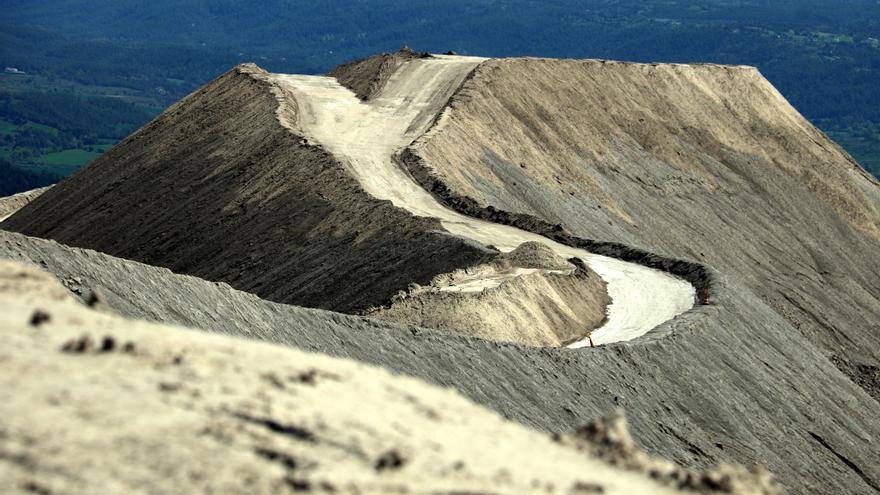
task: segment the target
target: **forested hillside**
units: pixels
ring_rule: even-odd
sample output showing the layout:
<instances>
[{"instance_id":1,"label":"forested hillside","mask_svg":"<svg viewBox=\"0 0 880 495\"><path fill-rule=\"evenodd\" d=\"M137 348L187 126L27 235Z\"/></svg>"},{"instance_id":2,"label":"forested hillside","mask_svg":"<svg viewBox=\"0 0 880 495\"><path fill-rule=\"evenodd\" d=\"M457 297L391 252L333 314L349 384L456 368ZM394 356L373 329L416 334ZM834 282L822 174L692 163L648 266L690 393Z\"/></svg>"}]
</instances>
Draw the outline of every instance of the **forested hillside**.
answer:
<instances>
[{"instance_id":1,"label":"forested hillside","mask_svg":"<svg viewBox=\"0 0 880 495\"><path fill-rule=\"evenodd\" d=\"M445 2L384 0L294 2L287 0L190 2L178 0L158 0L151 2L95 0L49 0L42 2L2 2L0 24L0 65L25 72L0 74L0 156L19 168L66 174L82 165L177 99L240 61L253 61L271 71L320 73L348 60L408 45L424 50L495 56L531 55L552 57L605 58L641 61L708 62L756 65L800 111L831 135L875 174L880 174L880 6L880 1L756 0L552 0L541 2L522 0L450 0Z\"/></svg>"}]
</instances>

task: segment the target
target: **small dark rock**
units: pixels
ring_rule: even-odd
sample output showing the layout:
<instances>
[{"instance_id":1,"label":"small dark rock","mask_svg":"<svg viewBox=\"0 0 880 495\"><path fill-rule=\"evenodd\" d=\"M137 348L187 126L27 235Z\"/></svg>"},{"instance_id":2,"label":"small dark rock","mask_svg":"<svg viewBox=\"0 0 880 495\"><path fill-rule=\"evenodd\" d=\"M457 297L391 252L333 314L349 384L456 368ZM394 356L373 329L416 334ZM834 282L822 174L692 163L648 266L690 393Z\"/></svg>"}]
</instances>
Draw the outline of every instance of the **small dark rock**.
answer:
<instances>
[{"instance_id":1,"label":"small dark rock","mask_svg":"<svg viewBox=\"0 0 880 495\"><path fill-rule=\"evenodd\" d=\"M23 489L27 492L34 493L40 495L51 495L52 491L48 488L36 482L30 481L24 484Z\"/></svg>"},{"instance_id":2,"label":"small dark rock","mask_svg":"<svg viewBox=\"0 0 880 495\"><path fill-rule=\"evenodd\" d=\"M301 383L308 385L312 385L316 384L318 372L314 368L297 374L296 373L295 377L290 377Z\"/></svg>"},{"instance_id":3,"label":"small dark rock","mask_svg":"<svg viewBox=\"0 0 880 495\"><path fill-rule=\"evenodd\" d=\"M62 347L62 351L68 353L84 353L89 351L94 348L94 345L91 338L87 335L80 336L80 338L68 341Z\"/></svg>"},{"instance_id":4,"label":"small dark rock","mask_svg":"<svg viewBox=\"0 0 880 495\"><path fill-rule=\"evenodd\" d=\"M296 469L298 467L298 463L295 458L288 454L276 450L265 448L258 448L254 451L257 455L267 460L281 464L286 468L290 470Z\"/></svg>"},{"instance_id":5,"label":"small dark rock","mask_svg":"<svg viewBox=\"0 0 880 495\"><path fill-rule=\"evenodd\" d=\"M294 491L301 492L311 491L311 483L307 480L287 477L285 481Z\"/></svg>"},{"instance_id":6,"label":"small dark rock","mask_svg":"<svg viewBox=\"0 0 880 495\"><path fill-rule=\"evenodd\" d=\"M115 339L111 336L105 336L102 341L100 349L100 352L111 352L115 349L116 345Z\"/></svg>"},{"instance_id":7,"label":"small dark rock","mask_svg":"<svg viewBox=\"0 0 880 495\"><path fill-rule=\"evenodd\" d=\"M107 305L106 299L100 291L96 288L92 289L92 290L86 303L90 308L97 309L106 307Z\"/></svg>"},{"instance_id":8,"label":"small dark rock","mask_svg":"<svg viewBox=\"0 0 880 495\"><path fill-rule=\"evenodd\" d=\"M181 387L180 383L160 382L159 385L159 389L163 392L174 392L178 391Z\"/></svg>"},{"instance_id":9,"label":"small dark rock","mask_svg":"<svg viewBox=\"0 0 880 495\"><path fill-rule=\"evenodd\" d=\"M39 326L50 321L51 319L51 315L45 311L40 309L36 309L32 315L30 321L30 326Z\"/></svg>"},{"instance_id":10,"label":"small dark rock","mask_svg":"<svg viewBox=\"0 0 880 495\"><path fill-rule=\"evenodd\" d=\"M406 462L399 452L395 450L390 450L380 456L375 463L375 469L379 471L400 469Z\"/></svg>"},{"instance_id":11,"label":"small dark rock","mask_svg":"<svg viewBox=\"0 0 880 495\"><path fill-rule=\"evenodd\" d=\"M571 493L580 494L600 494L605 492L604 487L593 483L578 481L572 486Z\"/></svg>"}]
</instances>

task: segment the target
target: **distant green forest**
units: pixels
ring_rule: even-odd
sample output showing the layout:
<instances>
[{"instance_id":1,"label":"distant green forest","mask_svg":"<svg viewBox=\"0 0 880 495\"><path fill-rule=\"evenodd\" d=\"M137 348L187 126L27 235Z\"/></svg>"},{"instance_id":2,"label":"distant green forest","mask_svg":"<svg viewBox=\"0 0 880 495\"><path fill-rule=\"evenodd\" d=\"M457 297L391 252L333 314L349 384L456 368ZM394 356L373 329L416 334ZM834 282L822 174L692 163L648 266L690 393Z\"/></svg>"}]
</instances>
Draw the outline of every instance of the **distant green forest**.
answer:
<instances>
[{"instance_id":1,"label":"distant green forest","mask_svg":"<svg viewBox=\"0 0 880 495\"><path fill-rule=\"evenodd\" d=\"M11 68L0 76L0 157L11 171L0 177L5 185L15 170L42 178L67 175L94 158L177 100L238 63L251 60L271 71L320 73L349 60L409 45L420 50L492 56L535 56L681 62L708 62L755 65L800 111L842 145L874 174L880 176L880 4L875 0L552 0L537 2L529 0L350 0L346 1L236 0L191 1L175 0L48 0L33 2L0 1L0 67Z\"/></svg>"},{"instance_id":2,"label":"distant green forest","mask_svg":"<svg viewBox=\"0 0 880 495\"><path fill-rule=\"evenodd\" d=\"M7 196L19 192L37 188L52 184L59 180L59 176L50 173L40 172L25 171L15 168L5 160L0 159L0 196Z\"/></svg>"}]
</instances>

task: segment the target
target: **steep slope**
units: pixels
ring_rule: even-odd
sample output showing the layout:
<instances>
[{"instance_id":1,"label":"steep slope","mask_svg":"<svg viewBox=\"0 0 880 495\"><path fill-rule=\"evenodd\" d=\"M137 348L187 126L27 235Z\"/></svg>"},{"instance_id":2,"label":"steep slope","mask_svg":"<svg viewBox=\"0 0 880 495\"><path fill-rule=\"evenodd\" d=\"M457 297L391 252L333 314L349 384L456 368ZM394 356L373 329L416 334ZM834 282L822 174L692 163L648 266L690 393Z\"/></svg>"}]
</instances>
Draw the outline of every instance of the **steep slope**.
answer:
<instances>
[{"instance_id":1,"label":"steep slope","mask_svg":"<svg viewBox=\"0 0 880 495\"><path fill-rule=\"evenodd\" d=\"M130 320L93 311L73 301L65 289L43 271L0 260L0 318L5 344L0 352L0 429L0 485L4 493L374 493L474 493L489 490L513 494L544 493L550 484L564 493L676 493L687 488L740 493L775 493L778 489L766 474L753 475L740 468L723 467L708 473L688 473L666 462L650 460L635 449L620 420L594 422L570 440L559 441L506 420L452 392L360 364L274 346Z\"/></svg>"},{"instance_id":2,"label":"steep slope","mask_svg":"<svg viewBox=\"0 0 880 495\"><path fill-rule=\"evenodd\" d=\"M576 236L635 245L669 256L697 260L713 267L759 297L790 321L785 331L802 333L877 400L880 386L874 370L880 363L880 192L877 181L805 119L753 68L534 59L491 60L478 68L454 98L438 126L405 155L415 178L450 204L472 215L487 207L540 219L545 225L532 230L549 232L549 225L561 224ZM747 307L737 310L750 319Z\"/></svg>"},{"instance_id":3,"label":"steep slope","mask_svg":"<svg viewBox=\"0 0 880 495\"><path fill-rule=\"evenodd\" d=\"M280 121L296 119L296 105L255 66L239 66L174 106L105 155L49 191L3 224L5 229L46 237L222 282L275 301L345 311L355 311L382 304L411 283L428 283L434 276L490 259L495 253L444 233L436 220L416 217L365 194L346 169L324 150L291 133Z\"/></svg>"}]
</instances>

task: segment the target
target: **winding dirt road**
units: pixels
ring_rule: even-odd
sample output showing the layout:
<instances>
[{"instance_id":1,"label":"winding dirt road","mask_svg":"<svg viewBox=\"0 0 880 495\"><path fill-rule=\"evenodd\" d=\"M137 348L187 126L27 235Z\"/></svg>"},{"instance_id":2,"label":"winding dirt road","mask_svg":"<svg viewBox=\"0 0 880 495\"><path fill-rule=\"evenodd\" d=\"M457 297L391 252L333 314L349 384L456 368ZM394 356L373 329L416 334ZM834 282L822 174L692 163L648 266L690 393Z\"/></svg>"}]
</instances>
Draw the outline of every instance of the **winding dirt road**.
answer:
<instances>
[{"instance_id":1,"label":"winding dirt road","mask_svg":"<svg viewBox=\"0 0 880 495\"><path fill-rule=\"evenodd\" d=\"M414 181L394 160L395 154L428 131L435 119L471 70L485 59L471 57L435 56L431 58L410 60L394 74L378 96L367 102L360 101L353 92L329 77L275 74L273 78L294 94L298 108L295 131L327 149L348 166L365 190L376 198L388 200L416 215L440 219L444 228L451 233L508 252L527 241L541 242L565 258L577 257L583 260L605 280L612 303L608 306L606 323L591 334L596 345L633 339L694 306L695 288L689 283L663 272L557 243L537 234L464 216L446 207ZM568 346L575 348L588 346L590 342L585 339Z\"/></svg>"}]
</instances>

